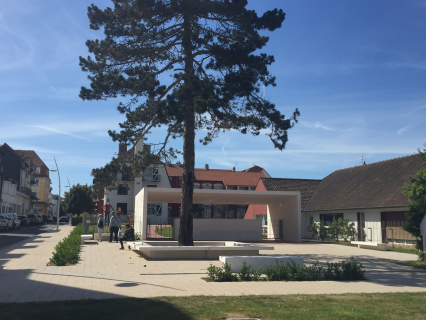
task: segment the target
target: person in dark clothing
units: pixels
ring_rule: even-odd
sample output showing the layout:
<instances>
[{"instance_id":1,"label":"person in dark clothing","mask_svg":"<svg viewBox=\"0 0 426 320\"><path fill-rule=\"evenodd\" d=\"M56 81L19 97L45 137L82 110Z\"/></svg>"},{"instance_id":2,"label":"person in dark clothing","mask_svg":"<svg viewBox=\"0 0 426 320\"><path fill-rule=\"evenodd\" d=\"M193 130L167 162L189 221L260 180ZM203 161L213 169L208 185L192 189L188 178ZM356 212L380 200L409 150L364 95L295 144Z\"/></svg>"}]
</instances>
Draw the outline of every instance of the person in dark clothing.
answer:
<instances>
[{"instance_id":1,"label":"person in dark clothing","mask_svg":"<svg viewBox=\"0 0 426 320\"><path fill-rule=\"evenodd\" d=\"M124 234L120 240L121 246L122 247L118 250L124 250L123 241L133 241L135 240L134 233L134 229L129 225L131 224L126 224L126 229Z\"/></svg>"}]
</instances>

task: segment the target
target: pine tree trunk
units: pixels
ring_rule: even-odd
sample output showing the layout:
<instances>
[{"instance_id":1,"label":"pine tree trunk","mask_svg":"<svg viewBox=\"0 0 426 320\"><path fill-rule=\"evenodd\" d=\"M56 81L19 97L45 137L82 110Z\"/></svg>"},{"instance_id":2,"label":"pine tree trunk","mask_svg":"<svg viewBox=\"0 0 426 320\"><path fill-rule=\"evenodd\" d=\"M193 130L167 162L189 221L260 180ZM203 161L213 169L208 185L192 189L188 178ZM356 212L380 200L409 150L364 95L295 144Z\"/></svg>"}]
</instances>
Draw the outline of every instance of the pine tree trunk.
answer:
<instances>
[{"instance_id":1,"label":"pine tree trunk","mask_svg":"<svg viewBox=\"0 0 426 320\"><path fill-rule=\"evenodd\" d=\"M181 246L193 246L193 217L192 213L193 193L194 171L195 154L194 150L195 130L195 118L192 93L190 91L186 100L186 112L187 112L184 123L183 152L183 173L182 186L181 207L180 222L179 239L178 244ZM191 38L192 32L190 18L189 14L185 14L183 26L184 32L182 41L185 57L185 85L190 86L193 79L192 45Z\"/></svg>"}]
</instances>

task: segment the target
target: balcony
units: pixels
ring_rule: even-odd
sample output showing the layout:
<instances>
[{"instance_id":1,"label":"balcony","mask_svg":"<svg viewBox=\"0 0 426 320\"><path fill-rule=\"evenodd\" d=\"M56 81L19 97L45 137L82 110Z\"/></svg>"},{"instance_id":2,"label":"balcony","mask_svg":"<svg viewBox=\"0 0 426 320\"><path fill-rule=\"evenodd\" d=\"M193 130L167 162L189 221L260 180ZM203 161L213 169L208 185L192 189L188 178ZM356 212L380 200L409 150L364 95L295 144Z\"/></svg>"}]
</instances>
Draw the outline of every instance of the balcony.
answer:
<instances>
[{"instance_id":1,"label":"balcony","mask_svg":"<svg viewBox=\"0 0 426 320\"><path fill-rule=\"evenodd\" d=\"M147 175L143 175L143 181L146 182L160 182L160 180L161 176L158 174L149 174Z\"/></svg>"},{"instance_id":2,"label":"balcony","mask_svg":"<svg viewBox=\"0 0 426 320\"><path fill-rule=\"evenodd\" d=\"M31 194L32 192L30 188L26 187L20 187L20 191L19 189L20 192L25 194L29 196L31 196Z\"/></svg>"}]
</instances>

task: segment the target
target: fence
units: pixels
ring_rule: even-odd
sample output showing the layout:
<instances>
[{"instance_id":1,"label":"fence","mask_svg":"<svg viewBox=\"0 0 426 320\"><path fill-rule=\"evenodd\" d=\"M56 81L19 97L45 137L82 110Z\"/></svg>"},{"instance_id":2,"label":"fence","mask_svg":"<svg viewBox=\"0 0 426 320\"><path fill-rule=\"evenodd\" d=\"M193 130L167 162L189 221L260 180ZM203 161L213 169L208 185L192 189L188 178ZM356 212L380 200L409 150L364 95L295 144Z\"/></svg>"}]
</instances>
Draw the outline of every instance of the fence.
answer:
<instances>
[{"instance_id":1,"label":"fence","mask_svg":"<svg viewBox=\"0 0 426 320\"><path fill-rule=\"evenodd\" d=\"M331 234L329 226L324 226L326 236L325 241L329 242L338 240L339 241L363 241L370 242L387 243L388 247L399 248L414 249L416 242L418 239L403 229L405 221L384 221L380 222L374 222L370 223L366 222L366 227L356 227L351 230L343 230L337 233ZM321 241L318 236L313 234L313 228L309 225L304 225L302 228L302 241Z\"/></svg>"},{"instance_id":2,"label":"fence","mask_svg":"<svg viewBox=\"0 0 426 320\"><path fill-rule=\"evenodd\" d=\"M169 240L173 238L173 218L152 217L148 217L147 220L147 230L146 228L147 239L157 239L155 240L163 239L167 239Z\"/></svg>"}]
</instances>

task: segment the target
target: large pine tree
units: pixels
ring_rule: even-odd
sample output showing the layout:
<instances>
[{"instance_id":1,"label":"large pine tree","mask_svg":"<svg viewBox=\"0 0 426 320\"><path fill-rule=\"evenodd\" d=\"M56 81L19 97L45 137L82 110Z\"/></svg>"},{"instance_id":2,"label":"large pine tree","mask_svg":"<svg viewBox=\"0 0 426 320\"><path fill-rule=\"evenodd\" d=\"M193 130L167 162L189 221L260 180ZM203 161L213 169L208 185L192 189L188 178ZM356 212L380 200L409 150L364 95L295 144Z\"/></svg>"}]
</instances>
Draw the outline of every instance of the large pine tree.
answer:
<instances>
[{"instance_id":1,"label":"large pine tree","mask_svg":"<svg viewBox=\"0 0 426 320\"><path fill-rule=\"evenodd\" d=\"M193 245L191 207L193 198L195 130L205 129L206 135L199 139L201 143L207 144L222 131L234 129L257 136L262 129L269 129L268 135L276 148L283 150L287 141L287 132L297 120L299 113L297 108L288 119L278 111L273 104L264 98L261 93L262 86L275 86L275 79L267 69L274 61L274 57L258 51L268 43L269 37L258 34L260 30L273 30L280 28L285 16L282 10L275 9L264 13L260 18L254 11L246 9L247 0L112 0L114 7L103 10L92 4L88 9L91 29L104 31L104 40L89 40L85 43L92 55L86 58L80 57L80 65L83 71L89 72L90 88L81 87L80 98L90 100L98 100L123 96L129 97L128 102L118 104L119 111L126 114L126 121L120 124L121 132L108 131L114 141L134 143L148 134L153 127L166 126L167 132L158 153L164 155L169 138L183 137L183 176L179 245Z\"/></svg>"}]
</instances>

